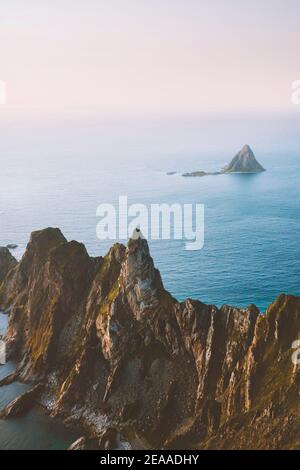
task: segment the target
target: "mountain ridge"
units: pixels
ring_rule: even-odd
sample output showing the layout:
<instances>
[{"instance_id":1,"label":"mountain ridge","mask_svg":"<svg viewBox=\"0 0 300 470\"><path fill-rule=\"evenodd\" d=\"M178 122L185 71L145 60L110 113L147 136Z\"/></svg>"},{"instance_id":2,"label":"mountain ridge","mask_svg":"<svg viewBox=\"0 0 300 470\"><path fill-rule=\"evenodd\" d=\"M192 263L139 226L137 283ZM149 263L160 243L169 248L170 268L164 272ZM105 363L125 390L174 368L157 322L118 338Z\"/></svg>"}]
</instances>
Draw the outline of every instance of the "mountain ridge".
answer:
<instances>
[{"instance_id":1,"label":"mountain ridge","mask_svg":"<svg viewBox=\"0 0 300 470\"><path fill-rule=\"evenodd\" d=\"M91 258L82 244L66 240L59 229L47 229L33 233L22 260L8 271L0 287L0 306L10 314L6 340L8 357L18 362L17 372L13 378L44 387L38 400L54 415L85 426L87 440L100 449L103 445L114 448L115 436L120 435L134 448L196 448L200 449L299 448L300 436L299 415L299 393L300 371L292 362L291 346L300 330L300 298L282 294L268 309L264 316L254 305L241 309L225 305L220 308L190 299L179 303L164 288L159 271L155 268L146 239L130 239L127 247L116 243L104 258Z\"/></svg>"}]
</instances>

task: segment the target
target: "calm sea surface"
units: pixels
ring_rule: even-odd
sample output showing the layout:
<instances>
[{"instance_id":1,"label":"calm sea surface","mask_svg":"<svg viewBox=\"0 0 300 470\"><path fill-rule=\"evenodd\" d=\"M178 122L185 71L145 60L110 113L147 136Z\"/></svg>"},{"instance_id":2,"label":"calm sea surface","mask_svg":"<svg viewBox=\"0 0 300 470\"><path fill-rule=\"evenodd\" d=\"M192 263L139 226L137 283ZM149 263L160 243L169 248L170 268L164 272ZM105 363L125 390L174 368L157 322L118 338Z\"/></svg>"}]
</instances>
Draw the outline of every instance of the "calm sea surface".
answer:
<instances>
[{"instance_id":1,"label":"calm sea surface","mask_svg":"<svg viewBox=\"0 0 300 470\"><path fill-rule=\"evenodd\" d=\"M202 251L186 252L184 240L150 241L150 249L156 265L160 270L166 288L180 300L190 297L220 306L224 303L240 306L254 303L263 311L281 293L300 294L299 276L300 193L300 142L297 137L299 122L253 121L249 124L212 122L208 127L197 123L161 127L153 125L144 128L137 126L131 131L121 125L114 129L99 125L71 126L38 131L16 128L7 128L0 147L1 171L0 198L0 245L15 243L20 246L14 253L19 258L23 253L31 231L50 226L60 227L67 238L83 241L91 255L104 255L114 241L99 241L96 236L96 208L101 203L117 203L119 195L127 195L130 203L201 203L205 205L205 243ZM59 424L50 422L40 411L35 410L24 419L0 423L0 448L66 447L70 440ZM183 178L179 172L197 170L217 170L226 164L246 142L252 146L257 158L268 171L257 175L223 175L200 178ZM17 384L0 390L1 407L25 387ZM0 376L4 376L11 364L0 369ZM166 176L167 171L176 171L180 174Z\"/></svg>"}]
</instances>

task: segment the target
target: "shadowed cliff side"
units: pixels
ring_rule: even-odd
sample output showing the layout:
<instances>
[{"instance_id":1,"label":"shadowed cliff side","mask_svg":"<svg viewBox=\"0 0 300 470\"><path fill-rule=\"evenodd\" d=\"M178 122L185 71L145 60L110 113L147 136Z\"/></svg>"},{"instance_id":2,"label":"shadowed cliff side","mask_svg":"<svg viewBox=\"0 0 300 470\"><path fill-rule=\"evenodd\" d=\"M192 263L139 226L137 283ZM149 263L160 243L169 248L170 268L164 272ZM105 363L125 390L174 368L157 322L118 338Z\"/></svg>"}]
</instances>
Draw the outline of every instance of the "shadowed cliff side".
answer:
<instances>
[{"instance_id":1,"label":"shadowed cliff side","mask_svg":"<svg viewBox=\"0 0 300 470\"><path fill-rule=\"evenodd\" d=\"M0 286L1 284L5 278L8 272L17 265L17 261L16 260L11 254L8 248L4 247L0 247Z\"/></svg>"},{"instance_id":2,"label":"shadowed cliff side","mask_svg":"<svg viewBox=\"0 0 300 470\"><path fill-rule=\"evenodd\" d=\"M221 309L191 300L179 303L164 289L159 272L154 266L146 239L130 239L127 247L116 243L104 258L90 258L82 244L67 241L58 229L48 229L32 234L25 254L19 264L8 271L0 289L0 305L11 313L6 339L9 357L18 360L18 378L34 384L43 382L44 390L41 400L52 412L85 425L89 433L100 442L106 430L116 429L134 445L157 448L300 448L299 369L293 363L291 346L300 331L300 298L281 295L263 316L254 305L242 310L224 305Z\"/></svg>"}]
</instances>

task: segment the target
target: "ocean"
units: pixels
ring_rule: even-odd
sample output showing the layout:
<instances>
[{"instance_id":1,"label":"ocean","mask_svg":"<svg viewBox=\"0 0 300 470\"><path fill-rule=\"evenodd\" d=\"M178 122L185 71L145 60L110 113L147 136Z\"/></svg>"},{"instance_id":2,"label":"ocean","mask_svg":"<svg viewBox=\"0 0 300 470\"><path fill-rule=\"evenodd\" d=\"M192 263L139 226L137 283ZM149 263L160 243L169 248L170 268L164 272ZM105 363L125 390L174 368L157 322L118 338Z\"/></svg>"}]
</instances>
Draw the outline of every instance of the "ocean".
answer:
<instances>
[{"instance_id":1,"label":"ocean","mask_svg":"<svg viewBox=\"0 0 300 470\"><path fill-rule=\"evenodd\" d=\"M156 266L160 271L165 287L178 299L193 298L219 306L227 304L243 307L253 302L264 312L269 304L281 293L300 295L299 275L300 189L300 162L299 117L251 117L184 119L143 122L97 122L91 121L42 124L27 123L23 125L13 123L2 125L3 138L0 144L1 177L0 192L0 246L15 243L19 248L13 252L20 259L25 249L31 231L51 226L59 227L67 238L83 242L92 256L105 255L114 240L99 241L96 235L97 218L96 209L101 202L117 204L119 195L127 195L129 203L142 203L148 206L152 203L205 204L205 243L201 251L185 251L185 240L149 240L150 249ZM22 448L67 446L71 439L63 437L69 432L50 422L38 409L18 422L0 422L0 447L15 447ZM251 146L258 160L267 169L265 173L209 176L201 178L183 178L180 173L198 170L215 171L227 164L246 142ZM39 444L24 431L29 422L34 436L41 431ZM0 389L0 405L8 400L5 390ZM17 384L9 397L14 397L24 387Z\"/></svg>"}]
</instances>

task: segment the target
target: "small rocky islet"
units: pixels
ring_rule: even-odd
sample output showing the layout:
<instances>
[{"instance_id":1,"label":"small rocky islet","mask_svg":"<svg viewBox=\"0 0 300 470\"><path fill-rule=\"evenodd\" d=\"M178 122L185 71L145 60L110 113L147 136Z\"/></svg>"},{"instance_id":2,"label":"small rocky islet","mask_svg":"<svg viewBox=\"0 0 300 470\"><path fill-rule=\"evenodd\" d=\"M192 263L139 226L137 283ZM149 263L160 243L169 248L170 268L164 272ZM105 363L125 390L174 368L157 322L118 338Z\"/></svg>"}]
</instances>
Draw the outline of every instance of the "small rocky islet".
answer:
<instances>
[{"instance_id":1,"label":"small rocky islet","mask_svg":"<svg viewBox=\"0 0 300 470\"><path fill-rule=\"evenodd\" d=\"M7 406L1 417L7 419L27 411L30 405L39 402L52 414L84 428L86 434L74 444L74 448L115 448L121 437L127 442L127 448L184 449L297 449L300 441L300 411L299 398L300 368L292 363L292 346L300 330L300 297L281 294L263 315L254 305L242 309L225 305L221 308L190 299L180 303L165 290L159 271L155 268L146 239L130 239L127 246L115 244L104 258L90 258L83 244L74 241L68 242L59 229L50 228L32 233L25 253L20 262L10 258L5 249L0 250L1 281L0 290L0 309L9 312L9 326L5 337L8 358L17 361L16 372L3 381L0 385L16 380L31 384L31 391Z\"/></svg>"},{"instance_id":2,"label":"small rocky islet","mask_svg":"<svg viewBox=\"0 0 300 470\"><path fill-rule=\"evenodd\" d=\"M13 243L9 244L5 247L8 248L10 250L14 250L18 248L18 245Z\"/></svg>"},{"instance_id":3,"label":"small rocky islet","mask_svg":"<svg viewBox=\"0 0 300 470\"><path fill-rule=\"evenodd\" d=\"M231 161L228 165L223 168L222 170L213 172L199 171L189 172L181 174L184 177L200 177L217 175L228 174L240 173L249 174L260 173L266 171L263 167L257 160L252 150L249 145L245 145ZM174 172L169 172L168 175L174 174Z\"/></svg>"}]
</instances>

